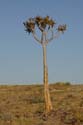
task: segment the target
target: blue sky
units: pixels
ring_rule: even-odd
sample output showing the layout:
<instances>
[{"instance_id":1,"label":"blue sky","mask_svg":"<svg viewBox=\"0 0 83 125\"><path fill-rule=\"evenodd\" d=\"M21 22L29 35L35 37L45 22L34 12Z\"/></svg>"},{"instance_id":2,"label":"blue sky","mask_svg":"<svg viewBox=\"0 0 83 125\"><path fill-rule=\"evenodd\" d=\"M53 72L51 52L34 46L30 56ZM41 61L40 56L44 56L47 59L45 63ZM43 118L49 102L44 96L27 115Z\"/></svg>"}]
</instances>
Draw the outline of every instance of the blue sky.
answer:
<instances>
[{"instance_id":1,"label":"blue sky","mask_svg":"<svg viewBox=\"0 0 83 125\"><path fill-rule=\"evenodd\" d=\"M24 29L23 22L27 20L29 17L33 17L37 15L44 16L48 15L50 16L57 21L57 24L62 24L66 23L68 28L66 29L68 30L57 39L55 39L48 45L47 50L47 56L49 75L49 82L53 83L54 82L62 81L66 81L74 83L83 83L83 25L83 1L81 0L0 0L0 83L2 84L7 83L12 84L29 83L27 84L34 83L42 83L43 81L43 72L42 47L34 40L32 36L25 32Z\"/></svg>"}]
</instances>

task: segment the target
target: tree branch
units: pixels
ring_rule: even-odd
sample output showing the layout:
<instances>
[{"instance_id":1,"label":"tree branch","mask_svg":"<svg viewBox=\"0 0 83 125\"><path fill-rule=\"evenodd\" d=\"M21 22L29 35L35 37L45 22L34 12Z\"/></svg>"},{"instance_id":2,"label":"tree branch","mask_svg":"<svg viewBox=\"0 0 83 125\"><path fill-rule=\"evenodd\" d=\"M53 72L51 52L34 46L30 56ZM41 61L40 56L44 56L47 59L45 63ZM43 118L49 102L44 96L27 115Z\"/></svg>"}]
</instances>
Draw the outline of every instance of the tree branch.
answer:
<instances>
[{"instance_id":1,"label":"tree branch","mask_svg":"<svg viewBox=\"0 0 83 125\"><path fill-rule=\"evenodd\" d=\"M46 38L47 32L43 31L45 32L42 32L41 40L41 44L44 45L48 44L47 43L47 39Z\"/></svg>"},{"instance_id":2,"label":"tree branch","mask_svg":"<svg viewBox=\"0 0 83 125\"><path fill-rule=\"evenodd\" d=\"M54 33L52 29L50 30L52 34L52 35L50 39L47 39L47 44L53 40L54 38L58 38L59 37L61 32L57 31L54 35Z\"/></svg>"},{"instance_id":3,"label":"tree branch","mask_svg":"<svg viewBox=\"0 0 83 125\"><path fill-rule=\"evenodd\" d=\"M32 32L34 38L37 42L41 44L41 41L37 36L35 32Z\"/></svg>"}]
</instances>

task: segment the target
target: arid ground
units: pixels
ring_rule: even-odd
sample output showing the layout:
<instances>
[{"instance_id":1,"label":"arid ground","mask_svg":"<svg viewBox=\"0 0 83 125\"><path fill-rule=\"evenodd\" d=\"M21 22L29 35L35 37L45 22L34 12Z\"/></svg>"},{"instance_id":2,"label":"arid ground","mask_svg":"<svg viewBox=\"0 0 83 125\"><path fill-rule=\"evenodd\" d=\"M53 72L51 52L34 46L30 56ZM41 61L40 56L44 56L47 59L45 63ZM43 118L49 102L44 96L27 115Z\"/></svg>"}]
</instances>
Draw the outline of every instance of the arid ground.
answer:
<instances>
[{"instance_id":1,"label":"arid ground","mask_svg":"<svg viewBox=\"0 0 83 125\"><path fill-rule=\"evenodd\" d=\"M44 115L44 100L43 89L43 85L3 85L0 86L0 125L83 125L83 85L74 85L58 83L59 84L51 84L50 87L51 98L52 100L54 110L50 113L49 112L47 119Z\"/></svg>"}]
</instances>

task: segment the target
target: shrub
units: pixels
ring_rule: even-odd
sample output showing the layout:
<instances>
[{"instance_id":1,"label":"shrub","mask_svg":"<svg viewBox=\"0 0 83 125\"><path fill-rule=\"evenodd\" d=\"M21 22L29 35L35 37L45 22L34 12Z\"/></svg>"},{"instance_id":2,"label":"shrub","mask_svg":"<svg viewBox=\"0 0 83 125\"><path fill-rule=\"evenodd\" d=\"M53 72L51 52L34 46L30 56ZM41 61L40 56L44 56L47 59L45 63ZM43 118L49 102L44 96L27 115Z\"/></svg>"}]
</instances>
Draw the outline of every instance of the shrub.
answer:
<instances>
[{"instance_id":1,"label":"shrub","mask_svg":"<svg viewBox=\"0 0 83 125\"><path fill-rule=\"evenodd\" d=\"M71 85L71 83L70 82L66 82L65 85Z\"/></svg>"},{"instance_id":2,"label":"shrub","mask_svg":"<svg viewBox=\"0 0 83 125\"><path fill-rule=\"evenodd\" d=\"M32 103L43 103L44 101L44 99L42 97L38 96L39 97L33 96L30 101Z\"/></svg>"},{"instance_id":3,"label":"shrub","mask_svg":"<svg viewBox=\"0 0 83 125\"><path fill-rule=\"evenodd\" d=\"M71 85L71 83L69 82L57 82L56 85Z\"/></svg>"}]
</instances>

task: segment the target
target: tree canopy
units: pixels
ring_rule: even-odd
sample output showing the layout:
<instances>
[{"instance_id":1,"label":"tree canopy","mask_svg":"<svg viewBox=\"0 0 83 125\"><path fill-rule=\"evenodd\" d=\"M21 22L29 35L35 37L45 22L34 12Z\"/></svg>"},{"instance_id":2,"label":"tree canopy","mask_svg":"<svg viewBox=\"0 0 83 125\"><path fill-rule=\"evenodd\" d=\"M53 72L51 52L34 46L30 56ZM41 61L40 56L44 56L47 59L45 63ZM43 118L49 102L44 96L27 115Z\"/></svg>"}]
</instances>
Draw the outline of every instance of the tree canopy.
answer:
<instances>
[{"instance_id":1,"label":"tree canopy","mask_svg":"<svg viewBox=\"0 0 83 125\"><path fill-rule=\"evenodd\" d=\"M55 21L51 18L48 16L45 17L37 16L33 18L29 18L26 22L23 23L25 27L25 30L29 33L31 33L35 31L35 27L39 27L37 28L42 32L46 30L49 30L55 26L56 22L57 21ZM59 32L64 32L66 29L66 24L64 25L59 25L57 29Z\"/></svg>"}]
</instances>

